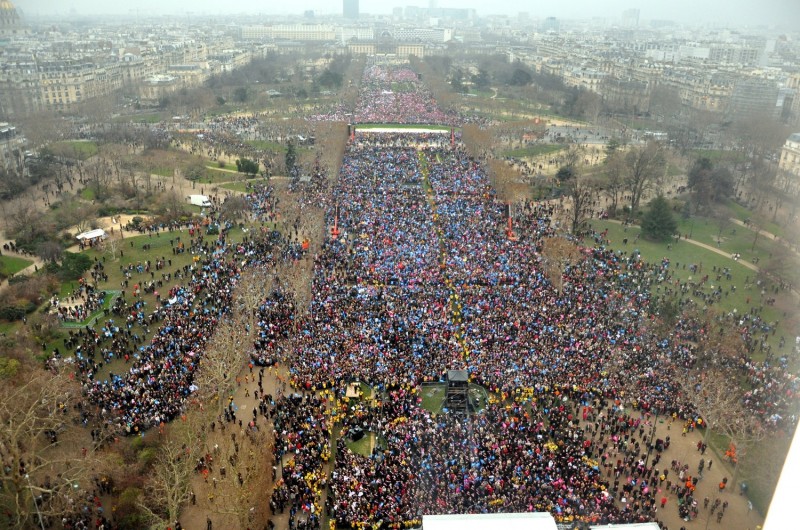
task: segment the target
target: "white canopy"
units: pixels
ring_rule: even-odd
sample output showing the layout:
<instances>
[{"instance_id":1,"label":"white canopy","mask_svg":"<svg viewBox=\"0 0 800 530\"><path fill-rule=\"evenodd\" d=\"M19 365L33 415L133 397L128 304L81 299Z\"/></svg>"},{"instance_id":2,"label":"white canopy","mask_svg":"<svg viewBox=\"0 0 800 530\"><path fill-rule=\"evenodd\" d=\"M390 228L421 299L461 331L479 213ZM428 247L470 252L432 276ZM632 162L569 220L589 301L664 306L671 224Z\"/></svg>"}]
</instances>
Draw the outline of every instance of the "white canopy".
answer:
<instances>
[{"instance_id":1,"label":"white canopy","mask_svg":"<svg viewBox=\"0 0 800 530\"><path fill-rule=\"evenodd\" d=\"M99 229L90 230L79 234L75 237L79 240L89 240L101 238L105 238L106 234L105 230L97 228Z\"/></svg>"},{"instance_id":2,"label":"white canopy","mask_svg":"<svg viewBox=\"0 0 800 530\"><path fill-rule=\"evenodd\" d=\"M764 523L764 530L780 530L790 528L797 528L797 502L800 495L800 482L797 477L797 472L800 467L800 428L796 428L792 442L783 466L781 474Z\"/></svg>"},{"instance_id":3,"label":"white canopy","mask_svg":"<svg viewBox=\"0 0 800 530\"><path fill-rule=\"evenodd\" d=\"M504 530L558 530L555 521L550 513L538 513L475 514L423 515L422 530L483 530L491 528L496 528Z\"/></svg>"}]
</instances>

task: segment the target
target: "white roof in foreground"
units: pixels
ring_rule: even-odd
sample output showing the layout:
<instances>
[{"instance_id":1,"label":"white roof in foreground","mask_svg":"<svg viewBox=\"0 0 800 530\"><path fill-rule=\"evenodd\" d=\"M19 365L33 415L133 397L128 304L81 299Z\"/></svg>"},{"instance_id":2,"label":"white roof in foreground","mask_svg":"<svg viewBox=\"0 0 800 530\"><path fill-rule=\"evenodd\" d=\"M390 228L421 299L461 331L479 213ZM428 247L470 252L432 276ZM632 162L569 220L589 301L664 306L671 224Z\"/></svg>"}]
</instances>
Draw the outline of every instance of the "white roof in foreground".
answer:
<instances>
[{"instance_id":1,"label":"white roof in foreground","mask_svg":"<svg viewBox=\"0 0 800 530\"><path fill-rule=\"evenodd\" d=\"M551 514L547 513L508 513L504 514L463 514L441 515L423 515L422 530L484 530L488 528L496 528L504 530L557 530L557 526Z\"/></svg>"},{"instance_id":2,"label":"white roof in foreground","mask_svg":"<svg viewBox=\"0 0 800 530\"><path fill-rule=\"evenodd\" d=\"M763 526L764 530L781 530L791 528L797 528L797 503L800 498L800 483L797 473L800 468L800 429L796 428L793 440L789 450Z\"/></svg>"},{"instance_id":3,"label":"white roof in foreground","mask_svg":"<svg viewBox=\"0 0 800 530\"><path fill-rule=\"evenodd\" d=\"M77 235L76 238L80 240L87 239L94 239L106 236L106 232L102 229L98 228L93 230L87 231Z\"/></svg>"}]
</instances>

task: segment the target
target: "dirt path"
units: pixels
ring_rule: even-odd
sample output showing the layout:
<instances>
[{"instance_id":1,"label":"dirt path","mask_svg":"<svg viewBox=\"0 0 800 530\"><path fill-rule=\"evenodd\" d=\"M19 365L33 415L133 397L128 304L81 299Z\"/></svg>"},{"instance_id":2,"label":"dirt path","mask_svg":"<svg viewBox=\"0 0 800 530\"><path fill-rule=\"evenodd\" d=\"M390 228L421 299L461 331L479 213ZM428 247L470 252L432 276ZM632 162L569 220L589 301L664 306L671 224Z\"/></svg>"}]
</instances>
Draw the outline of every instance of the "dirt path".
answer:
<instances>
[{"instance_id":1,"label":"dirt path","mask_svg":"<svg viewBox=\"0 0 800 530\"><path fill-rule=\"evenodd\" d=\"M235 473L231 472L230 457L235 455L266 471L246 486L254 501L248 516L249 528L262 528L271 517L277 528L286 528L288 521L287 514L282 527L279 523L281 518L272 516L269 512L269 504L273 483L271 471L273 467L271 442L256 444L250 441L238 425L217 420L214 432L208 427L207 452L214 457L213 471L205 478L197 473L192 480L192 488L197 503L185 505L180 518L181 525L188 530L205 528L209 518L212 522L214 529L231 529L240 528L239 519L236 513L230 513L233 508L225 495L240 488ZM241 383L233 394L233 403L237 411L237 417L246 422L252 418L252 410L259 407L254 393L258 390L258 374L262 369L255 367L252 372L245 365L237 376ZM263 368L263 392L277 397L284 388L286 379L280 367ZM259 414L257 424L266 438L272 438L272 424ZM237 455L236 443L240 444ZM226 475L222 476L223 467Z\"/></svg>"},{"instance_id":2,"label":"dirt path","mask_svg":"<svg viewBox=\"0 0 800 530\"><path fill-rule=\"evenodd\" d=\"M690 530L699 530L709 528L731 530L754 530L765 521L756 510L752 509L747 497L740 494L738 483L720 492L719 485L725 477L732 485L733 470L723 458L710 448L702 455L697 448L698 442L702 441L702 434L697 431L682 436L682 424L678 422L670 423L670 419L662 417L657 424L656 437L665 440L668 435L672 438L670 448L663 453L661 460L656 467L662 471L669 468L673 459L689 466L688 474L693 477L697 475L698 465L701 458L705 460L706 468L697 485L694 496L698 503L699 514L697 519L687 522L678 516L678 499L676 495L669 493L663 488L657 493L656 498L659 504L663 496L668 500L664 508L658 507L657 517L669 528L677 530L684 527ZM716 515L711 515L711 506L716 499L729 503L720 523L716 523ZM668 477L675 481L677 473L670 470ZM708 509L703 507L705 496L710 500ZM712 462L711 469L707 469L710 461Z\"/></svg>"}]
</instances>

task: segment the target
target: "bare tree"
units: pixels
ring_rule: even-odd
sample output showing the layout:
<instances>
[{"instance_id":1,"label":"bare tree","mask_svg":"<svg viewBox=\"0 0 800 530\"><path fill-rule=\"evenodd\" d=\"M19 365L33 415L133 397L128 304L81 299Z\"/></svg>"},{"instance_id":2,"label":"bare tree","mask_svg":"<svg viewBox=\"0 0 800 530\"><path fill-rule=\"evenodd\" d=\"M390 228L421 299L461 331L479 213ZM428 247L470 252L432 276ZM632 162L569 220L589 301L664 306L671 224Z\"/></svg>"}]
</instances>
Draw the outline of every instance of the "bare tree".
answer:
<instances>
[{"instance_id":1,"label":"bare tree","mask_svg":"<svg viewBox=\"0 0 800 530\"><path fill-rule=\"evenodd\" d=\"M466 124L462 130L462 139L468 152L475 158L484 159L488 154L492 146L491 135L479 126L474 124Z\"/></svg>"},{"instance_id":2,"label":"bare tree","mask_svg":"<svg viewBox=\"0 0 800 530\"><path fill-rule=\"evenodd\" d=\"M45 241L37 245L36 254L43 260L51 263L55 263L60 260L63 254L63 248L57 241Z\"/></svg>"},{"instance_id":3,"label":"bare tree","mask_svg":"<svg viewBox=\"0 0 800 530\"><path fill-rule=\"evenodd\" d=\"M61 517L73 512L77 497L84 493L98 460L94 452L87 452L84 457L76 450L69 450L74 445L81 446L79 441L65 442L61 439L76 433L68 427L75 400L80 398L80 389L64 373L37 372L21 374L18 379L27 382L17 385L7 380L0 388L0 445L4 466L8 466L12 471L0 474L0 505L9 524L15 528L32 528L40 525L36 518Z\"/></svg>"},{"instance_id":4,"label":"bare tree","mask_svg":"<svg viewBox=\"0 0 800 530\"><path fill-rule=\"evenodd\" d=\"M611 202L609 209L609 215L615 215L619 204L619 200L622 198L625 189L624 170L624 156L620 151L615 151L607 157L605 167L605 179L602 184L605 193Z\"/></svg>"},{"instance_id":5,"label":"bare tree","mask_svg":"<svg viewBox=\"0 0 800 530\"><path fill-rule=\"evenodd\" d=\"M178 519L181 506L189 501L192 493L191 480L194 474L195 464L204 447L205 425L209 416L196 407L191 412L184 415L183 420L170 426L162 444L160 445L144 489L144 495L139 500L139 505L150 521L150 528L165 529Z\"/></svg>"},{"instance_id":6,"label":"bare tree","mask_svg":"<svg viewBox=\"0 0 800 530\"><path fill-rule=\"evenodd\" d=\"M199 368L195 380L198 387L198 399L206 403L217 402L217 413L222 413L227 404L226 397L233 391L236 377L244 365L247 358L247 351L252 343L247 340L251 333L245 330L244 323L235 321L229 317L220 322L208 348L199 364Z\"/></svg>"},{"instance_id":7,"label":"bare tree","mask_svg":"<svg viewBox=\"0 0 800 530\"><path fill-rule=\"evenodd\" d=\"M580 252L576 244L562 237L552 237L543 239L543 246L542 255L546 268L546 273L552 284L556 286L557 291L561 293L563 289L563 275L567 266L580 260L581 256Z\"/></svg>"},{"instance_id":8,"label":"bare tree","mask_svg":"<svg viewBox=\"0 0 800 530\"><path fill-rule=\"evenodd\" d=\"M631 149L625 156L625 179L627 188L631 195L630 207L632 213L636 211L644 194L648 191L651 185L665 174L665 168L664 147L659 143L651 140L646 146Z\"/></svg>"},{"instance_id":9,"label":"bare tree","mask_svg":"<svg viewBox=\"0 0 800 530\"><path fill-rule=\"evenodd\" d=\"M248 205L245 198L239 195L232 195L227 197L220 207L220 214L223 219L235 221L241 218L248 210Z\"/></svg>"}]
</instances>

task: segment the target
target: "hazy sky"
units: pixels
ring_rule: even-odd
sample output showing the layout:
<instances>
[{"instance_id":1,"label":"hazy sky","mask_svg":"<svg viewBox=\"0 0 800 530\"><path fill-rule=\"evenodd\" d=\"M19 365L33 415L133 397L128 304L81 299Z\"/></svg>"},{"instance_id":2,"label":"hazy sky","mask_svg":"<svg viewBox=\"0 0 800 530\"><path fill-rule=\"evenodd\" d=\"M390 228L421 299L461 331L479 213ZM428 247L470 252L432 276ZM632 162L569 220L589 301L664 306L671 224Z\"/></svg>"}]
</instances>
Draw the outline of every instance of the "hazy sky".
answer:
<instances>
[{"instance_id":1,"label":"hazy sky","mask_svg":"<svg viewBox=\"0 0 800 530\"><path fill-rule=\"evenodd\" d=\"M611 20L619 19L623 10L636 7L640 9L640 19L669 19L687 22L745 25L776 24L800 31L800 0L578 0L556 1L528 0L502 0L491 2L484 0L437 0L438 7L466 7L476 9L479 15L499 13L514 14L524 11L535 17L585 18L600 17ZM79 14L128 14L135 8L141 13L169 14L190 12L211 14L230 13L300 14L306 10L313 10L318 14L341 13L342 0L297 0L286 2L275 0L58 0L11 0L25 12L33 15L68 13L72 8ZM428 6L428 1L402 0L360 0L361 12L376 13L389 13L394 6Z\"/></svg>"}]
</instances>

